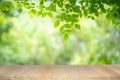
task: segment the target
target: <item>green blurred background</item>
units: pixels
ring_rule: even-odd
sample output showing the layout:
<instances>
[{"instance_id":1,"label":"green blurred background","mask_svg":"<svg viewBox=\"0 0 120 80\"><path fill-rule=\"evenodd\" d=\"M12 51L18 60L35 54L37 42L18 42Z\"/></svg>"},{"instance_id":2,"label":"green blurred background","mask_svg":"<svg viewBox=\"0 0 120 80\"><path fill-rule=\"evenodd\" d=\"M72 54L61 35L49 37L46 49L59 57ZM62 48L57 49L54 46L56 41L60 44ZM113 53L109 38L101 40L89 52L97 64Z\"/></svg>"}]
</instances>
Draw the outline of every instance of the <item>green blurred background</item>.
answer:
<instances>
[{"instance_id":1,"label":"green blurred background","mask_svg":"<svg viewBox=\"0 0 120 80\"><path fill-rule=\"evenodd\" d=\"M81 30L75 30L71 33L68 41L64 41L63 36L59 33L59 29L54 29L53 24L55 22L54 19L48 18L50 17L41 18L37 16L35 17L30 16L25 12L24 12L20 14L16 11L17 12L10 12L6 14L4 13L0 13L0 65L7 65L18 64L22 65L27 64L38 64L45 65L50 64L48 65L60 64L75 65L96 64L120 64L120 29L119 29L114 25L106 19L104 14L102 14L95 20L88 19L84 18L81 18L80 22L81 26Z\"/></svg>"}]
</instances>

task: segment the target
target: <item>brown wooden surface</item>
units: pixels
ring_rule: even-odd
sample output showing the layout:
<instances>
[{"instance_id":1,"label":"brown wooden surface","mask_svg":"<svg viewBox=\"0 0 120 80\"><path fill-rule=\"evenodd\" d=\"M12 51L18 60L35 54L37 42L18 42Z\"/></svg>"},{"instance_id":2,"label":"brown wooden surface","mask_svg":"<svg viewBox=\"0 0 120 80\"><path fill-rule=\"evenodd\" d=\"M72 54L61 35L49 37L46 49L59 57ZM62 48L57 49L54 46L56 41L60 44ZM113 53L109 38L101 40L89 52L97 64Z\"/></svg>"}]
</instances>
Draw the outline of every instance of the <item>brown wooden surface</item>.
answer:
<instances>
[{"instance_id":1,"label":"brown wooden surface","mask_svg":"<svg viewBox=\"0 0 120 80\"><path fill-rule=\"evenodd\" d=\"M21 66L15 65L17 66L0 66L0 80L120 80L120 65L97 65L91 66L93 65L89 66L66 66L62 65L54 66L47 66L33 65L29 66L31 65L25 65Z\"/></svg>"}]
</instances>

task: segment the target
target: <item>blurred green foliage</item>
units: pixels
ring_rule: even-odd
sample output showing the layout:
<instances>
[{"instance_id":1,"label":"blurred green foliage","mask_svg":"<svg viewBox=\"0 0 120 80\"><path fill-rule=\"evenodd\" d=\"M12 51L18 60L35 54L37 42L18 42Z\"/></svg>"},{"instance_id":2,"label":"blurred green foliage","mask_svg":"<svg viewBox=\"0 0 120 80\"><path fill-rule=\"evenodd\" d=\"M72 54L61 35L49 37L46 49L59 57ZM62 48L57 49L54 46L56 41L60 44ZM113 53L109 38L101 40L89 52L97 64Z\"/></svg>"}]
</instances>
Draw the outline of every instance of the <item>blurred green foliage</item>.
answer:
<instances>
[{"instance_id":1,"label":"blurred green foliage","mask_svg":"<svg viewBox=\"0 0 120 80\"><path fill-rule=\"evenodd\" d=\"M70 34L68 41L64 41L62 37L58 32L58 29L54 30L54 23L53 25L54 18L53 20L47 17L43 18L35 17L31 19L30 20L27 14L21 14L20 16L16 17L8 17L1 15L0 18L0 64L50 64L71 64L69 65L78 64L111 64L120 63L120 30L107 20L104 15L102 15L95 20L87 19L83 18L80 22L81 26L81 30L76 30Z\"/></svg>"},{"instance_id":2,"label":"blurred green foliage","mask_svg":"<svg viewBox=\"0 0 120 80\"><path fill-rule=\"evenodd\" d=\"M48 9L48 12L45 13L39 12L33 9L30 9L29 15L24 10L26 9L23 9L22 5L27 8L31 8L32 5L34 9L34 3L31 3L31 7L30 5L26 3L25 5L18 2L16 5L19 8L17 9L11 6L13 3L8 1L7 3L2 0L0 0L0 9L2 9L2 11L0 11L0 63L1 65L6 64L22 64L20 65L27 64L67 64L71 65L78 64L120 64L120 29L106 18L106 14L110 14L109 13L105 13L103 14L99 12L99 16L94 20L90 18L86 17L83 17L79 13L80 18L78 20L78 16L74 14L66 14L68 9L69 10L72 6L72 11L77 13L77 15L80 11L73 7L78 7L80 6L75 6L75 1L77 0L66 0L70 2L70 4L64 4L65 8L62 13L56 12L56 6L51 4L51 5L44 10ZM111 4L114 4L109 2L112 0L108 0L109 1L108 5L109 4L113 6L110 8L114 8L116 9L120 7L114 7L116 6ZM51 12L53 10L57 15L58 19L55 18ZM58 7L62 7L62 2L57 3ZM100 9L104 12L105 12L103 6L101 5ZM97 7L93 7L96 9L93 12L97 15L98 15L96 11ZM36 15L36 17L31 16L32 14L38 14L38 16ZM41 11L42 11L43 6L39 6ZM85 11L87 11L83 9L84 16L85 16ZM94 0L96 4L101 4ZM104 3L107 4L107 0L105 0ZM40 18L39 16L40 15L45 18ZM89 0L91 4L93 0ZM90 13L87 13L86 15L90 15ZM30 19L29 16L34 17ZM71 23L75 21L74 25ZM70 35L69 37L67 33L71 34ZM117 2L117 0L116 0L112 2ZM65 20L65 23L61 22ZM92 4L92 5L96 6L93 3ZM52 19L48 17L53 17ZM63 40L64 37L66 41ZM119 6L119 3L116 5ZM58 0L54 0L52 1L56 1ZM43 4L42 2L39 4ZM119 10L115 10L115 12L117 11ZM119 20L118 18L118 22L119 24ZM83 7L85 7L84 4ZM85 0L80 0L83 1ZM9 8L10 10L7 9ZM56 28L55 30L53 29ZM63 34L65 35L60 35Z\"/></svg>"}]
</instances>

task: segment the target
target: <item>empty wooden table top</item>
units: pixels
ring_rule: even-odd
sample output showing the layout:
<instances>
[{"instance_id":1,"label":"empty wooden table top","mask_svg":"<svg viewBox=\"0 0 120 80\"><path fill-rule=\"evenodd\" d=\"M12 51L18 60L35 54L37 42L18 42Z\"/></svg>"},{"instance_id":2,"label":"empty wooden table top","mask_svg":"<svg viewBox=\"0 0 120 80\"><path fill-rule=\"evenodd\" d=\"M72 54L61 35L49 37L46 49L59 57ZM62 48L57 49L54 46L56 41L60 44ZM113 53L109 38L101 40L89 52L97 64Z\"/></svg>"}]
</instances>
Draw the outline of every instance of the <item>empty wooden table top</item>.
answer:
<instances>
[{"instance_id":1,"label":"empty wooden table top","mask_svg":"<svg viewBox=\"0 0 120 80\"><path fill-rule=\"evenodd\" d=\"M7 66L0 66L0 80L120 80L120 65L116 65L118 64L114 65L94 65L94 66L92 65L74 66L61 65L49 66L32 65L27 65L19 66L21 65Z\"/></svg>"}]
</instances>

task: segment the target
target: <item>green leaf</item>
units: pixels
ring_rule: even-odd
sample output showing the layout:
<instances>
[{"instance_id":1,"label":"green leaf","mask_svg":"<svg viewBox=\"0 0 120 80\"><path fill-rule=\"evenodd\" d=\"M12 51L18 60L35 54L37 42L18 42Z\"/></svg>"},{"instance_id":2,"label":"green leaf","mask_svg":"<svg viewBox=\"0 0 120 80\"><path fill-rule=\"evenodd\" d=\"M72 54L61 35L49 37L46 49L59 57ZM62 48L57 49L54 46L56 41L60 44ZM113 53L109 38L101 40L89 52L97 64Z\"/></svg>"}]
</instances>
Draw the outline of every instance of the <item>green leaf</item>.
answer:
<instances>
[{"instance_id":1,"label":"green leaf","mask_svg":"<svg viewBox=\"0 0 120 80\"><path fill-rule=\"evenodd\" d=\"M19 7L18 12L21 13L22 11L21 7L20 9Z\"/></svg>"},{"instance_id":2,"label":"green leaf","mask_svg":"<svg viewBox=\"0 0 120 80\"><path fill-rule=\"evenodd\" d=\"M41 16L44 17L48 14L46 13L42 13Z\"/></svg>"},{"instance_id":3,"label":"green leaf","mask_svg":"<svg viewBox=\"0 0 120 80\"><path fill-rule=\"evenodd\" d=\"M67 41L69 37L67 33L65 33L64 36L64 40Z\"/></svg>"},{"instance_id":4,"label":"green leaf","mask_svg":"<svg viewBox=\"0 0 120 80\"><path fill-rule=\"evenodd\" d=\"M17 8L22 8L22 4L18 3L17 6Z\"/></svg>"},{"instance_id":5,"label":"green leaf","mask_svg":"<svg viewBox=\"0 0 120 80\"><path fill-rule=\"evenodd\" d=\"M46 14L50 17L52 17L54 15L50 12L49 12Z\"/></svg>"},{"instance_id":6,"label":"green leaf","mask_svg":"<svg viewBox=\"0 0 120 80\"><path fill-rule=\"evenodd\" d=\"M69 22L77 22L78 20L79 15L77 14L74 14L67 16L66 21Z\"/></svg>"},{"instance_id":7,"label":"green leaf","mask_svg":"<svg viewBox=\"0 0 120 80\"><path fill-rule=\"evenodd\" d=\"M64 26L61 26L59 30L60 30L60 33L62 33L64 29Z\"/></svg>"},{"instance_id":8,"label":"green leaf","mask_svg":"<svg viewBox=\"0 0 120 80\"><path fill-rule=\"evenodd\" d=\"M73 5L77 4L76 3L76 0L69 0L69 2Z\"/></svg>"},{"instance_id":9,"label":"green leaf","mask_svg":"<svg viewBox=\"0 0 120 80\"><path fill-rule=\"evenodd\" d=\"M99 16L99 14L97 10L95 12L96 17L97 16Z\"/></svg>"},{"instance_id":10,"label":"green leaf","mask_svg":"<svg viewBox=\"0 0 120 80\"><path fill-rule=\"evenodd\" d=\"M89 14L88 13L85 9L84 11L84 15L85 17Z\"/></svg>"},{"instance_id":11,"label":"green leaf","mask_svg":"<svg viewBox=\"0 0 120 80\"><path fill-rule=\"evenodd\" d=\"M80 16L77 14L72 14L72 17L78 18Z\"/></svg>"},{"instance_id":12,"label":"green leaf","mask_svg":"<svg viewBox=\"0 0 120 80\"><path fill-rule=\"evenodd\" d=\"M35 14L38 12L34 9L31 9L31 11L34 15Z\"/></svg>"},{"instance_id":13,"label":"green leaf","mask_svg":"<svg viewBox=\"0 0 120 80\"><path fill-rule=\"evenodd\" d=\"M61 32L61 34L70 33L73 31L70 29L65 29L65 30Z\"/></svg>"},{"instance_id":14,"label":"green leaf","mask_svg":"<svg viewBox=\"0 0 120 80\"><path fill-rule=\"evenodd\" d=\"M58 27L60 24L60 20L57 20L54 25L54 28Z\"/></svg>"},{"instance_id":15,"label":"green leaf","mask_svg":"<svg viewBox=\"0 0 120 80\"><path fill-rule=\"evenodd\" d=\"M63 1L62 0L57 3L60 8L64 7L63 6Z\"/></svg>"},{"instance_id":16,"label":"green leaf","mask_svg":"<svg viewBox=\"0 0 120 80\"><path fill-rule=\"evenodd\" d=\"M45 3L43 2L45 1L41 0L39 4L42 5Z\"/></svg>"},{"instance_id":17,"label":"green leaf","mask_svg":"<svg viewBox=\"0 0 120 80\"><path fill-rule=\"evenodd\" d=\"M68 33L73 32L71 31L73 30L69 29L64 30Z\"/></svg>"},{"instance_id":18,"label":"green leaf","mask_svg":"<svg viewBox=\"0 0 120 80\"><path fill-rule=\"evenodd\" d=\"M81 28L79 24L75 24L75 28L80 30L80 28Z\"/></svg>"},{"instance_id":19,"label":"green leaf","mask_svg":"<svg viewBox=\"0 0 120 80\"><path fill-rule=\"evenodd\" d=\"M100 6L101 10L101 11L105 13L106 11L103 4L98 5Z\"/></svg>"},{"instance_id":20,"label":"green leaf","mask_svg":"<svg viewBox=\"0 0 120 80\"><path fill-rule=\"evenodd\" d=\"M66 15L66 13L61 13L63 14L59 14L61 15L57 18L60 18L62 22L64 19L65 21Z\"/></svg>"},{"instance_id":21,"label":"green leaf","mask_svg":"<svg viewBox=\"0 0 120 80\"><path fill-rule=\"evenodd\" d=\"M30 9L32 7L29 5L25 5L25 8Z\"/></svg>"},{"instance_id":22,"label":"green leaf","mask_svg":"<svg viewBox=\"0 0 120 80\"><path fill-rule=\"evenodd\" d=\"M73 9L73 11L77 13L81 13L80 6L74 6Z\"/></svg>"},{"instance_id":23,"label":"green leaf","mask_svg":"<svg viewBox=\"0 0 120 80\"><path fill-rule=\"evenodd\" d=\"M56 5L51 4L51 5L47 7L45 8L49 11L53 11L56 12Z\"/></svg>"},{"instance_id":24,"label":"green leaf","mask_svg":"<svg viewBox=\"0 0 120 80\"><path fill-rule=\"evenodd\" d=\"M71 7L70 4L65 4L65 8L68 9Z\"/></svg>"},{"instance_id":25,"label":"green leaf","mask_svg":"<svg viewBox=\"0 0 120 80\"><path fill-rule=\"evenodd\" d=\"M71 27L69 24L65 24L66 29L67 28L71 28Z\"/></svg>"}]
</instances>

